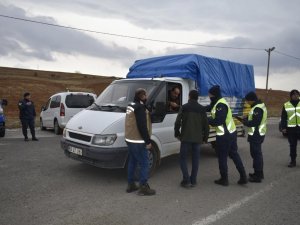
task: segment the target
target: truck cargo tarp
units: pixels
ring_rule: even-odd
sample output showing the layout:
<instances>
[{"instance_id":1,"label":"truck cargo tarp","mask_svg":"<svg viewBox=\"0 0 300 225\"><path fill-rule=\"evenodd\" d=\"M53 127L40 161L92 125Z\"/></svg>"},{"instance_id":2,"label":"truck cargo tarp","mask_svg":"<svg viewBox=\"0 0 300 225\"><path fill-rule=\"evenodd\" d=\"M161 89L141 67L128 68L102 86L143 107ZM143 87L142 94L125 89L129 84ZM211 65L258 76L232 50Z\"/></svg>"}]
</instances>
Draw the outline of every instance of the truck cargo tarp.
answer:
<instances>
[{"instance_id":1,"label":"truck cargo tarp","mask_svg":"<svg viewBox=\"0 0 300 225\"><path fill-rule=\"evenodd\" d=\"M242 64L194 54L184 54L180 55L173 55L137 60L129 69L129 73L127 74L127 78L143 78L166 77L179 77L188 79L196 80L200 96L207 96L209 88L215 85L220 85L222 94L225 97L230 96L230 97L234 96L242 99L249 91L255 91L254 74L253 66L251 65Z\"/></svg>"}]
</instances>

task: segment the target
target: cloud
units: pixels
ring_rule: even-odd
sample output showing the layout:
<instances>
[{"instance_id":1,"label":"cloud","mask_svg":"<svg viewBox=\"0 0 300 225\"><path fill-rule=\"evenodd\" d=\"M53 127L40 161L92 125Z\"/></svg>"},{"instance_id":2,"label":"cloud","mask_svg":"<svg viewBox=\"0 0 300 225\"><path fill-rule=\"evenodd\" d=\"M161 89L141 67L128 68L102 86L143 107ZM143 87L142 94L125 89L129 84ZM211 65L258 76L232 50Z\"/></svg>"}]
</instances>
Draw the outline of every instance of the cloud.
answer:
<instances>
[{"instance_id":1,"label":"cloud","mask_svg":"<svg viewBox=\"0 0 300 225\"><path fill-rule=\"evenodd\" d=\"M118 45L114 43L110 45L105 44L83 32L79 31L44 25L13 20L6 18L1 18L0 23L0 55L3 56L11 54L15 54L15 57L25 60L28 57L32 57L49 61L55 60L55 53L72 54L74 55L79 54L109 59L121 59L135 56L135 53L127 48ZM42 16L27 16L26 12L22 9L11 5L4 5L0 3L0 14L53 24L57 24L54 18Z\"/></svg>"}]
</instances>

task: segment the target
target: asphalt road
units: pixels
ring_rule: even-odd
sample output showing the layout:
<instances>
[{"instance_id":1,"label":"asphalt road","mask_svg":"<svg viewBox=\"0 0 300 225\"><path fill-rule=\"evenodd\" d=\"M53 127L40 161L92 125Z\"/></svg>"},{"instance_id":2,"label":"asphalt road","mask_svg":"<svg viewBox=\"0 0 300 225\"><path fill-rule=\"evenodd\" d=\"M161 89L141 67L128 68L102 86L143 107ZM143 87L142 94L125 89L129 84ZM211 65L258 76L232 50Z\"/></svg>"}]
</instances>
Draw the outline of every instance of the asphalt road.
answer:
<instances>
[{"instance_id":1,"label":"asphalt road","mask_svg":"<svg viewBox=\"0 0 300 225\"><path fill-rule=\"evenodd\" d=\"M0 225L64 225L71 224L90 225L94 224L117 225L134 225L149 224L178 225L182 224L197 225L215 224L222 225L239 225L243 224L252 225L268 224L277 225L293 225L300 224L300 165L292 169L286 167L289 161L287 140L278 132L276 124L269 126L268 134L263 146L265 169L265 180L259 184L250 183L242 187L236 184L239 176L232 162L229 159L229 176L230 184L227 188L215 185L212 181L219 177L217 161L212 149L207 145L202 147L197 187L190 189L184 189L179 186L181 175L177 155L164 159L154 175L149 181L151 187L156 189L157 195L149 197L139 196L134 193L127 194L125 190L126 186L126 173L123 169L113 170L101 169L80 163L65 157L60 147L60 136L56 136L50 131L37 131L40 142L24 142L20 130L8 131L6 137L0 139ZM238 138L240 153L248 173L252 171L252 163L246 138Z\"/></svg>"}]
</instances>

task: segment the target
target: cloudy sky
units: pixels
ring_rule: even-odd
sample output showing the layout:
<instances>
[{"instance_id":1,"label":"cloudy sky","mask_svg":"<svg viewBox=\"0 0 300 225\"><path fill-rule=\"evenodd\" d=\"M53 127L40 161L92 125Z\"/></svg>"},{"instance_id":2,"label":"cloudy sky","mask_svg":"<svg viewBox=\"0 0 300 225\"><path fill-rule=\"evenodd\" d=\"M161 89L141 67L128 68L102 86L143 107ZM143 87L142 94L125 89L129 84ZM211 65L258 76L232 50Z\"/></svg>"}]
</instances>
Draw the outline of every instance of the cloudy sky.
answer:
<instances>
[{"instance_id":1,"label":"cloudy sky","mask_svg":"<svg viewBox=\"0 0 300 225\"><path fill-rule=\"evenodd\" d=\"M173 54L192 53L253 65L255 73L256 87L261 88L266 88L266 80L268 56L266 49L277 47L271 53L271 59L269 77L269 88L280 90L300 89L300 0L254 0L250 1L234 0L171 0L160 1L156 0L103 0L99 1L95 0L0 0L0 66L57 71L76 72L110 76L125 77L129 68L136 59ZM78 29L69 29L12 19L3 16L19 18ZM166 42L149 41L141 39L161 40ZM187 43L188 45L174 43Z\"/></svg>"}]
</instances>

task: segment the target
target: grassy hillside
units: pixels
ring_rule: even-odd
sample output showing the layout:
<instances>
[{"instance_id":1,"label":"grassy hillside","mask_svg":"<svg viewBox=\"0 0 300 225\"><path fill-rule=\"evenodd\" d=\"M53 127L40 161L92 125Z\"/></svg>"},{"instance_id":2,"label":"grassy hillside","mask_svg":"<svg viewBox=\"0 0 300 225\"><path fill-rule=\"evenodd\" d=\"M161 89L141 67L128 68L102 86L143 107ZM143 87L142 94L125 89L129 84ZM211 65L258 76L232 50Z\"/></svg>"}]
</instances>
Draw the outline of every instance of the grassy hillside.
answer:
<instances>
[{"instance_id":1,"label":"grassy hillside","mask_svg":"<svg viewBox=\"0 0 300 225\"><path fill-rule=\"evenodd\" d=\"M35 103L37 114L39 114L41 108L46 102L50 96L56 93L69 90L72 91L83 91L92 92L98 95L116 78L112 77L97 76L74 73L68 73L45 71L19 69L0 67L0 99L8 99L8 105L5 109L5 114L7 118L7 127L11 128L20 126L20 123L18 119L18 115L19 111L17 105L19 100L23 99L23 95L26 91L31 93L32 101Z\"/></svg>"},{"instance_id":2,"label":"grassy hillside","mask_svg":"<svg viewBox=\"0 0 300 225\"><path fill-rule=\"evenodd\" d=\"M0 99L8 99L8 105L5 109L5 113L7 118L7 127L9 128L20 127L18 116L19 111L17 105L18 101L23 98L24 92L30 92L36 107L37 114L39 114L41 108L46 102L50 96L56 93L68 90L73 91L83 91L92 92L98 95L116 78L114 77L97 76L75 73L68 73L48 71L29 70L12 68L0 67ZM281 108L283 104L289 97L289 93L284 91L271 90L267 92L261 89L257 89L258 96L266 103L269 112L269 116L279 116L281 112Z\"/></svg>"}]
</instances>

